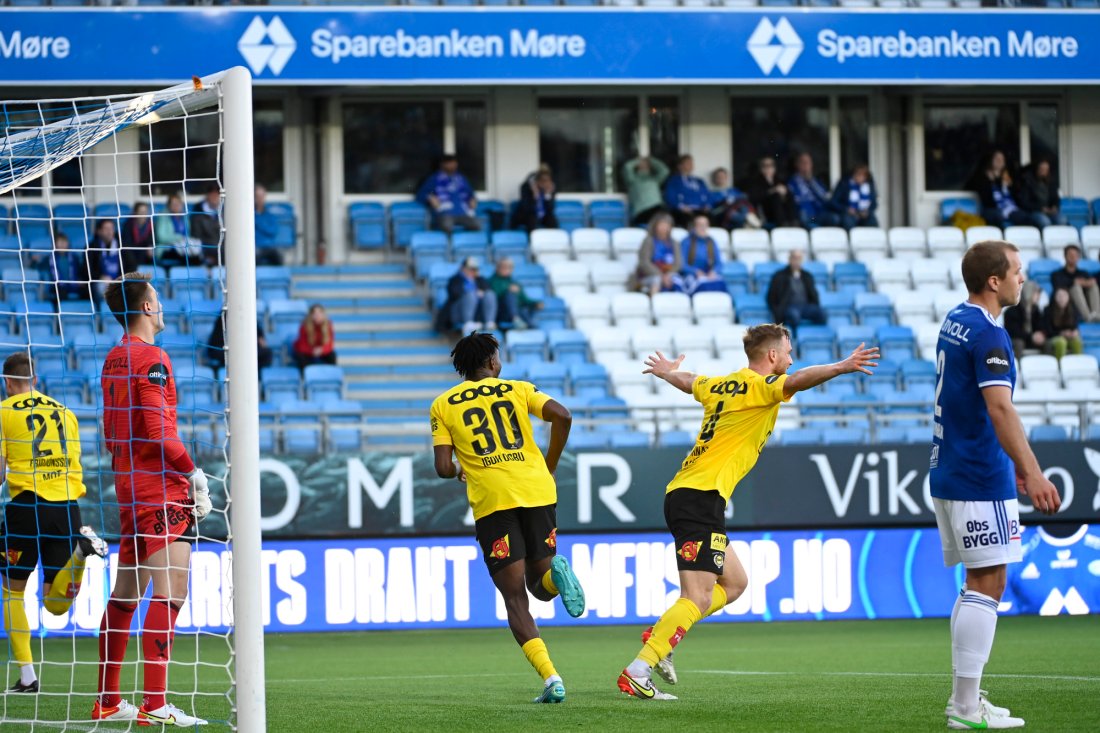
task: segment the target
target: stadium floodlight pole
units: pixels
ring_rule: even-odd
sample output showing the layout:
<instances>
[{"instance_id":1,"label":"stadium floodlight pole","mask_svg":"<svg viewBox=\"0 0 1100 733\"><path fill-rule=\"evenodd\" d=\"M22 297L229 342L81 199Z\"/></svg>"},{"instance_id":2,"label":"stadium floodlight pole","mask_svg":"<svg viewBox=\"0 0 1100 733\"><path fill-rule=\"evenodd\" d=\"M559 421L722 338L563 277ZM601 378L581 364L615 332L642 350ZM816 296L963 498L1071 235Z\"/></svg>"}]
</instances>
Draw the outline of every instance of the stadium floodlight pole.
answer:
<instances>
[{"instance_id":1,"label":"stadium floodlight pole","mask_svg":"<svg viewBox=\"0 0 1100 733\"><path fill-rule=\"evenodd\" d=\"M242 66L227 70L223 81L225 130L224 152L225 234L227 369L229 403L230 468L227 485L232 487L229 508L232 539L233 596L237 730L247 733L262 733L266 728L263 616L261 608L261 555L257 343L255 338L256 292L254 214L254 170L252 114L252 77Z\"/></svg>"}]
</instances>

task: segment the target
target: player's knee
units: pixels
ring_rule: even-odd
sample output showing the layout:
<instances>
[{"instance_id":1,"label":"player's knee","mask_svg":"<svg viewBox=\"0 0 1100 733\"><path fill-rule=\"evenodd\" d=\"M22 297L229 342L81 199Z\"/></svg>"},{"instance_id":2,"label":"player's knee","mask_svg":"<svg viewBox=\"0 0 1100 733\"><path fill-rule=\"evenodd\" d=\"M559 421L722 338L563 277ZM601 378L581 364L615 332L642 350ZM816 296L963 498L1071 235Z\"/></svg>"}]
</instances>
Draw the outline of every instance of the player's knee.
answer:
<instances>
[{"instance_id":1,"label":"player's knee","mask_svg":"<svg viewBox=\"0 0 1100 733\"><path fill-rule=\"evenodd\" d=\"M743 572L738 573L732 573L727 577L723 576L722 585L727 597L727 602L732 602L738 599L744 593L747 588L748 582L747 575Z\"/></svg>"},{"instance_id":2,"label":"player's knee","mask_svg":"<svg viewBox=\"0 0 1100 733\"><path fill-rule=\"evenodd\" d=\"M70 609L72 605L72 599L55 597L47 595L43 600L43 606L51 615L60 616L66 614Z\"/></svg>"}]
</instances>

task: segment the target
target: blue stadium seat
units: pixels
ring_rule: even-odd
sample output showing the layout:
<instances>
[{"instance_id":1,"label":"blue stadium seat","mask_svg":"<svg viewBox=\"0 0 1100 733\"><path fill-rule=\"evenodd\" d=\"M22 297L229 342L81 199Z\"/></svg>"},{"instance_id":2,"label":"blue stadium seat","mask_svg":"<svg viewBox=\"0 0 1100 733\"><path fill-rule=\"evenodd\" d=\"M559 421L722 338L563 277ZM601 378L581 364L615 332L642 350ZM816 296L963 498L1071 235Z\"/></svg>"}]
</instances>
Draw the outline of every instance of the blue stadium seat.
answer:
<instances>
[{"instance_id":1,"label":"blue stadium seat","mask_svg":"<svg viewBox=\"0 0 1100 733\"><path fill-rule=\"evenodd\" d=\"M834 287L838 291L854 293L864 292L870 289L869 273L865 264L861 262L839 262L834 265L833 272Z\"/></svg>"},{"instance_id":2,"label":"blue stadium seat","mask_svg":"<svg viewBox=\"0 0 1100 733\"><path fill-rule=\"evenodd\" d=\"M190 303L190 311L187 315L185 323L198 342L202 344L208 344L215 322L222 317L223 305L220 300L195 300Z\"/></svg>"},{"instance_id":3,"label":"blue stadium seat","mask_svg":"<svg viewBox=\"0 0 1100 733\"><path fill-rule=\"evenodd\" d=\"M469 232L455 232L452 241L452 256L456 261L461 262L467 257L473 256L480 258L483 263L488 263L490 259L489 254L489 236L483 231L471 231ZM491 274L491 268L486 268L486 275Z\"/></svg>"},{"instance_id":4,"label":"blue stadium seat","mask_svg":"<svg viewBox=\"0 0 1100 733\"><path fill-rule=\"evenodd\" d=\"M819 293L834 289L833 287L828 264L825 262L813 260L806 260L803 264L803 270L809 273L813 278L815 282L815 286Z\"/></svg>"},{"instance_id":5,"label":"blue stadium seat","mask_svg":"<svg viewBox=\"0 0 1100 733\"><path fill-rule=\"evenodd\" d=\"M889 296L879 293L856 293L855 298L855 308L861 324L874 327L893 324L893 307Z\"/></svg>"},{"instance_id":6,"label":"blue stadium seat","mask_svg":"<svg viewBox=\"0 0 1100 733\"><path fill-rule=\"evenodd\" d=\"M757 293L744 293L734 296L734 306L738 322L748 325L771 322L773 317L763 294Z\"/></svg>"},{"instance_id":7,"label":"blue stadium seat","mask_svg":"<svg viewBox=\"0 0 1100 733\"><path fill-rule=\"evenodd\" d=\"M570 200L565 200L558 198L555 204L555 214L559 222L559 228L571 232L576 229L581 228L586 226L586 219L584 203L580 201Z\"/></svg>"},{"instance_id":8,"label":"blue stadium seat","mask_svg":"<svg viewBox=\"0 0 1100 733\"><path fill-rule=\"evenodd\" d=\"M102 202L95 206L93 211L95 219L109 218L120 219L131 216L132 208L129 204L118 202ZM83 5L84 3L78 3Z\"/></svg>"},{"instance_id":9,"label":"blue stadium seat","mask_svg":"<svg viewBox=\"0 0 1100 733\"><path fill-rule=\"evenodd\" d=\"M174 299L186 301L192 298L200 300L205 300L211 297L211 290L213 279L203 267L190 267L182 266L172 268L168 273L168 294Z\"/></svg>"},{"instance_id":10,"label":"blue stadium seat","mask_svg":"<svg viewBox=\"0 0 1100 733\"><path fill-rule=\"evenodd\" d=\"M819 304L825 313L828 324L834 328L843 325L849 325L855 320L854 297L852 293L838 290L838 292L819 292Z\"/></svg>"},{"instance_id":11,"label":"blue stadium seat","mask_svg":"<svg viewBox=\"0 0 1100 733\"><path fill-rule=\"evenodd\" d=\"M749 292L750 288L750 280L748 268L745 263L735 260L731 261L726 261L722 263L722 275L727 287L728 292L733 295Z\"/></svg>"},{"instance_id":12,"label":"blue stadium seat","mask_svg":"<svg viewBox=\"0 0 1100 733\"><path fill-rule=\"evenodd\" d=\"M922 385L935 385L937 377L935 364L930 361L918 359L909 359L901 363L901 375L903 383L908 391Z\"/></svg>"},{"instance_id":13,"label":"blue stadium seat","mask_svg":"<svg viewBox=\"0 0 1100 733\"><path fill-rule=\"evenodd\" d=\"M1099 197L1092 200L1090 207L1091 208L1092 218L1094 222L1100 223L1100 197Z\"/></svg>"},{"instance_id":14,"label":"blue stadium seat","mask_svg":"<svg viewBox=\"0 0 1100 733\"><path fill-rule=\"evenodd\" d=\"M177 372L183 367L196 365L198 353L197 345L192 335L162 333L159 337L159 345L168 355Z\"/></svg>"},{"instance_id":15,"label":"blue stadium seat","mask_svg":"<svg viewBox=\"0 0 1100 733\"><path fill-rule=\"evenodd\" d=\"M551 352L556 362L568 365L587 361L588 353L588 344L587 339L583 332L573 329L556 329L549 332L548 341Z\"/></svg>"},{"instance_id":16,"label":"blue stadium seat","mask_svg":"<svg viewBox=\"0 0 1100 733\"><path fill-rule=\"evenodd\" d=\"M288 202L267 202L264 210L275 216L278 226L271 248L284 249L292 249L296 246L297 238L297 220L293 204Z\"/></svg>"},{"instance_id":17,"label":"blue stadium seat","mask_svg":"<svg viewBox=\"0 0 1100 733\"><path fill-rule=\"evenodd\" d=\"M289 299L292 280L291 268L283 266L256 266L257 298L265 301Z\"/></svg>"},{"instance_id":18,"label":"blue stadium seat","mask_svg":"<svg viewBox=\"0 0 1100 733\"><path fill-rule=\"evenodd\" d=\"M623 421L629 420L629 412L626 402L620 398L614 397L592 399L589 404L589 409L592 415L596 419ZM613 423L607 423L596 427L602 430L610 427L611 430L621 429L621 424Z\"/></svg>"},{"instance_id":19,"label":"blue stadium seat","mask_svg":"<svg viewBox=\"0 0 1100 733\"><path fill-rule=\"evenodd\" d=\"M14 220L14 226L13 231L24 244L36 240L50 240L52 250L52 236L51 213L47 206L40 204L21 203L17 200L16 206L12 208L11 215Z\"/></svg>"},{"instance_id":20,"label":"blue stadium seat","mask_svg":"<svg viewBox=\"0 0 1100 733\"><path fill-rule=\"evenodd\" d=\"M696 442L696 434L685 430L661 432L658 436L656 445L660 448L679 448L684 449L693 447Z\"/></svg>"},{"instance_id":21,"label":"blue stadium seat","mask_svg":"<svg viewBox=\"0 0 1100 733\"><path fill-rule=\"evenodd\" d=\"M841 409L836 405L842 397L835 395L812 390L799 393L797 403L801 415L816 418L811 422L814 427L825 429L837 427L837 419L841 414ZM826 417L835 419L822 419Z\"/></svg>"},{"instance_id":22,"label":"blue stadium seat","mask_svg":"<svg viewBox=\"0 0 1100 733\"><path fill-rule=\"evenodd\" d=\"M59 204L53 208L53 226L55 230L64 232L69 239L72 249L82 249L87 246L91 229L91 222L88 216L88 211L83 204Z\"/></svg>"},{"instance_id":23,"label":"blue stadium seat","mask_svg":"<svg viewBox=\"0 0 1100 733\"><path fill-rule=\"evenodd\" d=\"M506 225L506 207L502 202L495 199L482 200L477 203L476 215L486 236L493 231L501 229ZM470 0L469 5L477 5L476 0ZM461 3L467 0L460 0Z\"/></svg>"},{"instance_id":24,"label":"blue stadium seat","mask_svg":"<svg viewBox=\"0 0 1100 733\"><path fill-rule=\"evenodd\" d=\"M1070 197L1065 197L1060 200L1060 211L1067 219L1069 224L1078 228L1078 230L1091 223L1090 218L1090 210L1088 201L1084 198ZM1088 7L1097 8L1096 3ZM1076 3L1081 0L1075 0Z\"/></svg>"},{"instance_id":25,"label":"blue stadium seat","mask_svg":"<svg viewBox=\"0 0 1100 733\"><path fill-rule=\"evenodd\" d=\"M97 371L101 367L108 352L119 340L112 333L81 333L66 339L74 359L75 368L83 373L87 367Z\"/></svg>"},{"instance_id":26,"label":"blue stadium seat","mask_svg":"<svg viewBox=\"0 0 1100 733\"><path fill-rule=\"evenodd\" d=\"M818 428L793 428L783 430L780 435L780 444L785 445L822 445L824 442L824 434L822 429Z\"/></svg>"},{"instance_id":27,"label":"blue stadium seat","mask_svg":"<svg viewBox=\"0 0 1100 733\"><path fill-rule=\"evenodd\" d=\"M339 366L323 364L315 364L304 367L304 381L306 400L322 401L332 399L342 399L343 395L344 375L343 369Z\"/></svg>"},{"instance_id":28,"label":"blue stadium seat","mask_svg":"<svg viewBox=\"0 0 1100 733\"><path fill-rule=\"evenodd\" d=\"M498 260L504 257L509 257L519 262L526 262L528 257L529 240L526 231L508 230L492 232L491 240L494 258Z\"/></svg>"},{"instance_id":29,"label":"blue stadium seat","mask_svg":"<svg viewBox=\"0 0 1100 733\"><path fill-rule=\"evenodd\" d=\"M282 326L286 327L293 326L295 333L308 313L308 304L301 300L275 300L268 302L268 314L271 330L277 330Z\"/></svg>"},{"instance_id":30,"label":"blue stadium seat","mask_svg":"<svg viewBox=\"0 0 1100 733\"><path fill-rule=\"evenodd\" d=\"M627 224L627 213L625 204L620 200L597 200L589 203L589 216L592 227L603 229L610 232ZM597 3L593 0L587 4L593 5ZM568 2L565 4L578 4Z\"/></svg>"},{"instance_id":31,"label":"blue stadium seat","mask_svg":"<svg viewBox=\"0 0 1100 733\"><path fill-rule=\"evenodd\" d=\"M328 423L328 439L327 452L354 453L360 451L362 446L362 435L358 426L363 422L361 405L356 401L334 399L322 402L322 412Z\"/></svg>"},{"instance_id":32,"label":"blue stadium seat","mask_svg":"<svg viewBox=\"0 0 1100 733\"><path fill-rule=\"evenodd\" d=\"M1052 289L1051 280L1052 273L1062 268L1063 263L1057 260L1049 258L1038 258L1029 262L1027 268L1028 279L1036 281L1049 295Z\"/></svg>"},{"instance_id":33,"label":"blue stadium seat","mask_svg":"<svg viewBox=\"0 0 1100 733\"><path fill-rule=\"evenodd\" d=\"M178 394L189 394L195 403L216 403L220 401L218 381L212 369L204 366L197 366L192 363L178 365L173 364L175 371L174 375Z\"/></svg>"},{"instance_id":34,"label":"blue stadium seat","mask_svg":"<svg viewBox=\"0 0 1100 733\"><path fill-rule=\"evenodd\" d=\"M890 326L880 326L876 331L876 342L879 347L881 359L901 362L915 357L916 345L915 337L911 328L907 326Z\"/></svg>"},{"instance_id":35,"label":"blue stadium seat","mask_svg":"<svg viewBox=\"0 0 1100 733\"><path fill-rule=\"evenodd\" d=\"M907 434L908 428L904 426L892 425L881 425L877 427L876 436L877 443L884 444L907 443Z\"/></svg>"},{"instance_id":36,"label":"blue stadium seat","mask_svg":"<svg viewBox=\"0 0 1100 733\"><path fill-rule=\"evenodd\" d=\"M766 294L768 290L771 280L775 273L787 266L786 263L771 261L763 261L755 264L752 275L754 289L757 293Z\"/></svg>"},{"instance_id":37,"label":"blue stadium seat","mask_svg":"<svg viewBox=\"0 0 1100 733\"><path fill-rule=\"evenodd\" d=\"M976 215L979 213L978 208L978 203L973 197L954 197L941 200L939 210L940 222L947 225L955 211L962 211L966 213Z\"/></svg>"},{"instance_id":38,"label":"blue stadium seat","mask_svg":"<svg viewBox=\"0 0 1100 733\"><path fill-rule=\"evenodd\" d=\"M283 431L283 445L287 453L296 454L317 454L321 452L321 432L319 426L303 426L299 427L289 427ZM317 416L322 414L322 405L318 402L295 400L289 400L279 405L280 420L283 425L298 424L316 420Z\"/></svg>"},{"instance_id":39,"label":"blue stadium seat","mask_svg":"<svg viewBox=\"0 0 1100 733\"><path fill-rule=\"evenodd\" d=\"M510 360L526 369L530 365L545 361L546 353L547 334L540 330L514 330L508 332L506 339Z\"/></svg>"},{"instance_id":40,"label":"blue stadium seat","mask_svg":"<svg viewBox=\"0 0 1100 733\"><path fill-rule=\"evenodd\" d=\"M437 263L444 262L448 263L452 276L458 267L451 263L448 240L446 233L431 231L421 231L413 234L411 239L410 250L417 278L422 279L430 276Z\"/></svg>"},{"instance_id":41,"label":"blue stadium seat","mask_svg":"<svg viewBox=\"0 0 1100 733\"><path fill-rule=\"evenodd\" d=\"M536 288L541 288L545 290L548 284L548 280L545 268L541 265L536 263L528 263L526 264L516 263L515 270L513 275L514 279L527 289Z\"/></svg>"},{"instance_id":42,"label":"blue stadium seat","mask_svg":"<svg viewBox=\"0 0 1100 733\"><path fill-rule=\"evenodd\" d=\"M607 370L603 365L594 363L571 363L569 367L569 373L572 389L572 393L578 397L589 399L608 397L610 388Z\"/></svg>"},{"instance_id":43,"label":"blue stadium seat","mask_svg":"<svg viewBox=\"0 0 1100 733\"><path fill-rule=\"evenodd\" d=\"M542 391L557 400L565 395L568 375L568 368L565 364L553 362L531 363L527 370L527 379Z\"/></svg>"},{"instance_id":44,"label":"blue stadium seat","mask_svg":"<svg viewBox=\"0 0 1100 733\"><path fill-rule=\"evenodd\" d=\"M1060 425L1034 425L1029 432L1029 440L1035 442L1065 442L1069 437L1065 428Z\"/></svg>"},{"instance_id":45,"label":"blue stadium seat","mask_svg":"<svg viewBox=\"0 0 1100 733\"><path fill-rule=\"evenodd\" d=\"M358 249L375 249L384 247L387 242L385 209L383 204L375 202L361 202L349 205L348 215L352 233L352 243Z\"/></svg>"},{"instance_id":46,"label":"blue stadium seat","mask_svg":"<svg viewBox=\"0 0 1100 733\"><path fill-rule=\"evenodd\" d=\"M396 246L405 247L409 245L413 233L428 229L428 213L425 207L416 202L395 202L390 209L390 217L393 230L393 241Z\"/></svg>"},{"instance_id":47,"label":"blue stadium seat","mask_svg":"<svg viewBox=\"0 0 1100 733\"><path fill-rule=\"evenodd\" d=\"M567 328L568 306L562 298L554 296L539 296L539 288L531 288L526 291L528 297L542 302L543 306L541 310L536 311L533 325L544 331Z\"/></svg>"},{"instance_id":48,"label":"blue stadium seat","mask_svg":"<svg viewBox=\"0 0 1100 733\"><path fill-rule=\"evenodd\" d=\"M574 451L587 450L607 450L610 446L611 434L604 432L575 431L570 434L568 443L570 450Z\"/></svg>"},{"instance_id":49,"label":"blue stadium seat","mask_svg":"<svg viewBox=\"0 0 1100 733\"><path fill-rule=\"evenodd\" d=\"M83 374L58 372L51 374L42 372L41 365L36 365L39 371L39 375L45 379L45 392L70 408L80 405L86 405L91 404L87 382L87 378Z\"/></svg>"},{"instance_id":50,"label":"blue stadium seat","mask_svg":"<svg viewBox=\"0 0 1100 733\"><path fill-rule=\"evenodd\" d=\"M849 427L844 428L838 428L824 431L824 445L849 444L865 444L867 441L867 432L866 428Z\"/></svg>"},{"instance_id":51,"label":"blue stadium seat","mask_svg":"<svg viewBox=\"0 0 1100 733\"><path fill-rule=\"evenodd\" d=\"M858 347L860 343L867 345L874 344L875 334L875 328L863 325L851 325L837 327L837 334L838 348L840 353L846 355Z\"/></svg>"},{"instance_id":52,"label":"blue stadium seat","mask_svg":"<svg viewBox=\"0 0 1100 733\"><path fill-rule=\"evenodd\" d=\"M797 334L798 355L801 360L813 363L829 363L835 360L836 331L829 326L804 325L799 327Z\"/></svg>"},{"instance_id":53,"label":"blue stadium seat","mask_svg":"<svg viewBox=\"0 0 1100 733\"><path fill-rule=\"evenodd\" d=\"M652 442L652 438L648 433L633 431L619 431L610 434L610 444L612 449L635 448L649 448Z\"/></svg>"},{"instance_id":54,"label":"blue stadium seat","mask_svg":"<svg viewBox=\"0 0 1100 733\"><path fill-rule=\"evenodd\" d=\"M900 363L881 358L878 362L879 366L872 370L872 375L868 376L859 374L855 375L858 380L862 381L866 392L870 394L881 394L885 392L893 392L897 390L900 371Z\"/></svg>"}]
</instances>

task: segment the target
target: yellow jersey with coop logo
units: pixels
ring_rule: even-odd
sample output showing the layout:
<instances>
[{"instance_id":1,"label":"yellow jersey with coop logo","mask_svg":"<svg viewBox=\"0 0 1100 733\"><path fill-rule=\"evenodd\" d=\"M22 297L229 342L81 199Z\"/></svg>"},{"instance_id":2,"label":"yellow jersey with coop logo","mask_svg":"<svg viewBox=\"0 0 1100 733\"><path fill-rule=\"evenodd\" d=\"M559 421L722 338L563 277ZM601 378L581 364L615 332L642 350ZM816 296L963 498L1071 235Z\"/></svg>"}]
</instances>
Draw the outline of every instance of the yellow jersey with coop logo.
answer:
<instances>
[{"instance_id":1,"label":"yellow jersey with coop logo","mask_svg":"<svg viewBox=\"0 0 1100 733\"><path fill-rule=\"evenodd\" d=\"M556 485L546 465L544 456L534 440L530 414L542 419L544 405L551 399L527 382L490 378L477 381L463 381L436 398L430 411L433 446L452 445L466 476L468 498L476 520L505 509L543 506L556 503Z\"/></svg>"},{"instance_id":2,"label":"yellow jersey with coop logo","mask_svg":"<svg viewBox=\"0 0 1100 733\"><path fill-rule=\"evenodd\" d=\"M680 470L667 486L666 492L680 488L689 488L704 491L717 490L728 501L738 482L753 468L775 425L780 403L791 399L783 393L787 375L761 375L748 367L723 377L698 376L693 383L692 395L705 409L703 423L694 446L683 462Z\"/></svg>"},{"instance_id":3,"label":"yellow jersey with coop logo","mask_svg":"<svg viewBox=\"0 0 1100 733\"><path fill-rule=\"evenodd\" d=\"M33 389L32 391L12 396L0 402L0 453L5 461L6 479L12 498L25 491L32 491L45 501L70 501L85 495L80 459L81 453L78 422L74 414L61 403Z\"/></svg>"}]
</instances>

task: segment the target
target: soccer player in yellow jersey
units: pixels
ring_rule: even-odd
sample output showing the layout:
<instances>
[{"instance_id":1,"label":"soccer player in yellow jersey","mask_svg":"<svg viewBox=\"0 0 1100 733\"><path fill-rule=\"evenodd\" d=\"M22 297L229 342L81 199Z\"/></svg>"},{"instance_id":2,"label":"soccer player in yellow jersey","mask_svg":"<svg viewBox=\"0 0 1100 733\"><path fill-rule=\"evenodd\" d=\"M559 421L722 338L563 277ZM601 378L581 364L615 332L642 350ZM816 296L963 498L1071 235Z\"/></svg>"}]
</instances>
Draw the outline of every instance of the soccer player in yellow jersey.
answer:
<instances>
[{"instance_id":1,"label":"soccer player in yellow jersey","mask_svg":"<svg viewBox=\"0 0 1100 733\"><path fill-rule=\"evenodd\" d=\"M40 689L31 654L30 629L24 605L24 593L28 579L41 557L43 606L54 615L67 613L80 589L87 556L107 557L107 544L87 526L82 526L77 499L85 494L80 461L80 442L76 417L62 404L37 390L32 361L24 351L10 355L2 366L7 398L0 403L0 482L6 478L11 500L5 505L0 566L3 577L2 613L12 658L20 667L20 679L9 691L34 694Z\"/></svg>"},{"instance_id":2,"label":"soccer player in yellow jersey","mask_svg":"<svg viewBox=\"0 0 1100 733\"><path fill-rule=\"evenodd\" d=\"M667 525L674 538L681 591L680 597L644 636L644 645L636 658L620 675L616 684L622 692L642 699L677 699L652 685L652 669L667 658L693 624L736 600L747 587L747 574L728 544L725 528L725 507L738 482L753 468L772 431L780 404L789 400L795 393L815 387L835 377L854 372L871 373L870 368L877 366L878 348L861 345L844 360L833 364L810 366L788 376L787 371L792 364L790 334L783 325L767 324L751 327L743 338L749 366L724 377L707 377L677 370L685 357L669 360L659 352L646 360L646 371L692 396L706 408L697 441L666 490L664 510ZM670 663L657 668L670 683L675 683L675 674Z\"/></svg>"},{"instance_id":3,"label":"soccer player in yellow jersey","mask_svg":"<svg viewBox=\"0 0 1100 733\"><path fill-rule=\"evenodd\" d=\"M436 471L440 477L464 480L475 521L476 536L494 584L503 596L510 628L527 659L544 680L544 688L535 703L559 703L565 700L565 690L529 610L528 592L546 602L559 595L568 614L579 617L585 609L584 592L565 558L556 554L556 487L553 476L567 439L572 419L568 410L526 382L499 379L501 365L496 338L489 334L473 332L459 341L452 352L453 365L464 380L435 399L430 412ZM545 457L534 441L530 414L550 423L550 441Z\"/></svg>"}]
</instances>

